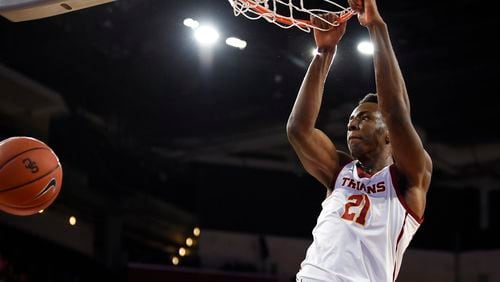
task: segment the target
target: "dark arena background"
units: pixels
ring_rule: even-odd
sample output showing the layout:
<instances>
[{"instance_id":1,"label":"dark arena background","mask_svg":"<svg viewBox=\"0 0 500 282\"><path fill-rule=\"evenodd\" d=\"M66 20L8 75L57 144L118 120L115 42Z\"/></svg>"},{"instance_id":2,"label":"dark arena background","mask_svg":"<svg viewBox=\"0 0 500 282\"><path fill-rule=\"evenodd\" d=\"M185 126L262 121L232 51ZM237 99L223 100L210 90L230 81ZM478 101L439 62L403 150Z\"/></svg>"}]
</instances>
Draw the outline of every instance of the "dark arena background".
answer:
<instances>
[{"instance_id":1,"label":"dark arena background","mask_svg":"<svg viewBox=\"0 0 500 282\"><path fill-rule=\"evenodd\" d=\"M44 18L15 22L7 19L4 8L14 1L0 0L0 67L0 139L16 136L32 136L45 142L58 154L65 174L60 195L46 211L28 217L0 213L0 281L141 281L292 282L309 244L326 190L304 171L286 137L286 123L315 46L312 35L294 28L285 30L261 20L254 22L241 16L235 17L228 0L120 0ZM475 1L412 1L378 0L380 11L387 23L411 99L413 121L434 161L434 171L424 222L406 251L398 281L500 282L500 141L498 119L498 50L491 41L499 26L492 11L478 11ZM325 95L317 127L322 129L345 151L347 118L359 99L374 89L372 57L359 53L357 43L370 38L354 17L349 23L325 87ZM196 41L195 34L204 25L211 25L220 35L210 47ZM247 48L236 48L224 43L229 36L245 40Z\"/></svg>"}]
</instances>

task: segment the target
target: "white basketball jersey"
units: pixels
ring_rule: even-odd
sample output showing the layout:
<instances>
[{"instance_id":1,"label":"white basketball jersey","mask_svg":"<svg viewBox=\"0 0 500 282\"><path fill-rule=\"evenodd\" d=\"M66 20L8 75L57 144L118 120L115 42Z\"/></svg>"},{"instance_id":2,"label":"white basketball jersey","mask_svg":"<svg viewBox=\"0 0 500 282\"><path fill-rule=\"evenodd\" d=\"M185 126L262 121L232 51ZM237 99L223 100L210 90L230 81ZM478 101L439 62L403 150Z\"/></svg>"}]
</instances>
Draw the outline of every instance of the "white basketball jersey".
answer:
<instances>
[{"instance_id":1,"label":"white basketball jersey","mask_svg":"<svg viewBox=\"0 0 500 282\"><path fill-rule=\"evenodd\" d=\"M372 176L360 172L358 176L357 161L353 161L342 168L334 184L333 191L322 203L322 210L317 220L317 224L313 230L313 241L307 252L306 256L297 275L297 281L325 281L332 282L340 281L373 282L394 281L398 274L404 252L421 223L421 219L408 209L397 186L397 173L394 165L386 167Z\"/></svg>"}]
</instances>

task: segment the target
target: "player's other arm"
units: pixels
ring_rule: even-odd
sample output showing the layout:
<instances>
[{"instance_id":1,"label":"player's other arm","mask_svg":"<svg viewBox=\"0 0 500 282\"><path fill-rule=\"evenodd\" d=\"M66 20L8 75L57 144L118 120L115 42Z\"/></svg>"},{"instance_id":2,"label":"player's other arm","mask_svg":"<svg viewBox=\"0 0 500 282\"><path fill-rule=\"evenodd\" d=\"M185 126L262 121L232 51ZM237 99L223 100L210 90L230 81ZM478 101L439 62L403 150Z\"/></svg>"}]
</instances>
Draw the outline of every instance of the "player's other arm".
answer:
<instances>
[{"instance_id":1,"label":"player's other arm","mask_svg":"<svg viewBox=\"0 0 500 282\"><path fill-rule=\"evenodd\" d=\"M345 31L345 23L326 32L315 31L315 38L319 53L314 57L304 78L287 124L287 134L290 142L306 171L328 188L334 176L338 173L339 167L339 156L334 145L325 133L314 127L320 110L325 82L336 51L336 45ZM331 21L335 20L334 15L330 14L326 18Z\"/></svg>"},{"instance_id":2,"label":"player's other arm","mask_svg":"<svg viewBox=\"0 0 500 282\"><path fill-rule=\"evenodd\" d=\"M374 57L375 77L380 109L389 130L389 137L396 166L399 172L405 177L408 184L408 189L405 193L405 198L408 205L419 216L423 216L425 205L426 194L429 188L432 170L432 163L430 157L423 147L422 142L412 123L410 113L410 105L405 82L392 46L387 26L379 14L375 0L365 0L363 1L350 1L351 7L358 11L358 19L362 25L367 27L375 50Z\"/></svg>"}]
</instances>

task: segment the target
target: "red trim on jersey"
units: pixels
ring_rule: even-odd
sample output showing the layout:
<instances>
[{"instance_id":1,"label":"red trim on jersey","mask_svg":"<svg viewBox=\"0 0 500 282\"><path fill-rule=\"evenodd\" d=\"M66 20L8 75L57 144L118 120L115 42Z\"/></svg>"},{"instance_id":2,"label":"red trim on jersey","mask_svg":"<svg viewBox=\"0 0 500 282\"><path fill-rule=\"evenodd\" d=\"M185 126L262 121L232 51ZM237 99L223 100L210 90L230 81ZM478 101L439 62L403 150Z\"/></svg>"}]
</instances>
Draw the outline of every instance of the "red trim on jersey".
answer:
<instances>
[{"instance_id":1,"label":"red trim on jersey","mask_svg":"<svg viewBox=\"0 0 500 282\"><path fill-rule=\"evenodd\" d=\"M408 212L406 212L405 215L402 227L397 239L395 251L395 256L397 256L397 252L399 244L400 241L404 233L404 228L406 223L406 219L408 215ZM396 277L397 259L398 258L395 258L393 274L393 281L395 281Z\"/></svg>"},{"instance_id":2,"label":"red trim on jersey","mask_svg":"<svg viewBox=\"0 0 500 282\"><path fill-rule=\"evenodd\" d=\"M401 191L399 186L398 177L398 172L395 165L394 164L390 166L390 170L391 178L393 183L393 187L394 187L398 198L403 206L410 215L420 224L423 222L423 218L419 217L407 204Z\"/></svg>"},{"instance_id":3,"label":"red trim on jersey","mask_svg":"<svg viewBox=\"0 0 500 282\"><path fill-rule=\"evenodd\" d=\"M372 175L366 172L363 168L358 165L359 164L357 161L356 165L357 171L358 176L362 178L370 178L374 175Z\"/></svg>"}]
</instances>

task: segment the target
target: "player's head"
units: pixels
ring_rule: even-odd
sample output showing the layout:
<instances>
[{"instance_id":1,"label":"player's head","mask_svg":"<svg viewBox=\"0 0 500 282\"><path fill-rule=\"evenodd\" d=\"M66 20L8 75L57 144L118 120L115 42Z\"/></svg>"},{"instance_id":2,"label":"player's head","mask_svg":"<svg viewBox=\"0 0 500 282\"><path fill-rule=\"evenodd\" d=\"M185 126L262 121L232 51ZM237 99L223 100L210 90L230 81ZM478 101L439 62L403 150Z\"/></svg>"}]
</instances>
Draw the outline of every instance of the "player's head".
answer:
<instances>
[{"instance_id":1,"label":"player's head","mask_svg":"<svg viewBox=\"0 0 500 282\"><path fill-rule=\"evenodd\" d=\"M360 105L364 103L374 103L378 104L378 95L374 93L367 93L358 103L358 105Z\"/></svg>"},{"instance_id":2,"label":"player's head","mask_svg":"<svg viewBox=\"0 0 500 282\"><path fill-rule=\"evenodd\" d=\"M359 101L358 106L353 111L349 118L349 121L347 127L347 143L352 156L356 159L362 159L369 154L375 156L385 151L390 144L388 130L381 113L378 104L378 98L377 94L369 93Z\"/></svg>"}]
</instances>

